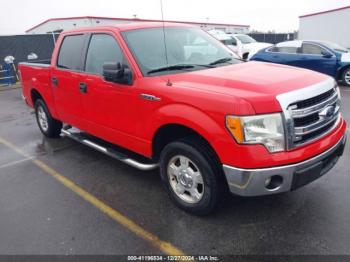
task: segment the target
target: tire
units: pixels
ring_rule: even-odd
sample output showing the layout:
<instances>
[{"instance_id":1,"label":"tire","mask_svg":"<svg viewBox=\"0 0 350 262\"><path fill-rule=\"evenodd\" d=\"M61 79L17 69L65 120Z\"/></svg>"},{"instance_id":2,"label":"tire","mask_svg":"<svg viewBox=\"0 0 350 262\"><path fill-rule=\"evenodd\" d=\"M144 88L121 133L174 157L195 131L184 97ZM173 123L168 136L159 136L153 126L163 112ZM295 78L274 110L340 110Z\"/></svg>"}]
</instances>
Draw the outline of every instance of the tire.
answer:
<instances>
[{"instance_id":1,"label":"tire","mask_svg":"<svg viewBox=\"0 0 350 262\"><path fill-rule=\"evenodd\" d=\"M342 72L342 76L341 81L342 79L342 84L345 86L350 87L350 67L346 69L345 69L343 73Z\"/></svg>"},{"instance_id":2,"label":"tire","mask_svg":"<svg viewBox=\"0 0 350 262\"><path fill-rule=\"evenodd\" d=\"M162 150L160 157L160 172L162 181L172 201L180 208L190 213L197 215L206 215L210 213L216 208L220 198L222 188L222 184L219 178L220 174L219 163L215 160L217 156L213 156L212 150L203 142L195 137L175 141L169 144ZM188 160L186 165L186 159Z\"/></svg>"},{"instance_id":3,"label":"tire","mask_svg":"<svg viewBox=\"0 0 350 262\"><path fill-rule=\"evenodd\" d=\"M44 101L40 99L37 99L35 103L35 112L37 123L42 134L49 138L56 138L60 137L60 135L62 127L62 122L59 121L53 118L52 117Z\"/></svg>"}]
</instances>

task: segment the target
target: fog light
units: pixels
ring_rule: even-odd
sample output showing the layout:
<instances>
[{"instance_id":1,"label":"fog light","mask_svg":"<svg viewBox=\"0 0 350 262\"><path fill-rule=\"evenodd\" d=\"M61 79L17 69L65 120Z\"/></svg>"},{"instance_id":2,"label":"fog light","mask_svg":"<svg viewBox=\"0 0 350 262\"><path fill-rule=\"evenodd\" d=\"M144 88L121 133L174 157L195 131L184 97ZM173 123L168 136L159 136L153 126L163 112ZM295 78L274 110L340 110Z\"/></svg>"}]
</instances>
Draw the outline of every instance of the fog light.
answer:
<instances>
[{"instance_id":1,"label":"fog light","mask_svg":"<svg viewBox=\"0 0 350 262\"><path fill-rule=\"evenodd\" d=\"M283 177L278 175L275 175L270 177L265 180L265 187L269 190L276 190L280 188L283 182Z\"/></svg>"}]
</instances>

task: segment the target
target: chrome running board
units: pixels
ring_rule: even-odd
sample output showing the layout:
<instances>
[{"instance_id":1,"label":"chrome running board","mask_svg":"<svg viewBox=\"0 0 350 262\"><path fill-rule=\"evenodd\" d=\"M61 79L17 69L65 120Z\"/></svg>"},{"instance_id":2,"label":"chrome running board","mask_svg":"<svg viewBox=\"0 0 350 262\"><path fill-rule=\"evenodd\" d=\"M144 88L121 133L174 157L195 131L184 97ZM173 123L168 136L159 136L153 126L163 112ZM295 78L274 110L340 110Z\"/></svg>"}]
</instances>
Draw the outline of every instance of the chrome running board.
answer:
<instances>
[{"instance_id":1,"label":"chrome running board","mask_svg":"<svg viewBox=\"0 0 350 262\"><path fill-rule=\"evenodd\" d=\"M76 141L92 148L111 157L120 161L124 163L140 170L146 171L153 170L159 167L159 163L143 163L130 158L124 154L120 152L119 152L115 149L106 147L99 144L84 137L83 133L79 131L77 132L70 132L69 129L73 128L70 126L65 126L61 131L63 135L68 137Z\"/></svg>"}]
</instances>

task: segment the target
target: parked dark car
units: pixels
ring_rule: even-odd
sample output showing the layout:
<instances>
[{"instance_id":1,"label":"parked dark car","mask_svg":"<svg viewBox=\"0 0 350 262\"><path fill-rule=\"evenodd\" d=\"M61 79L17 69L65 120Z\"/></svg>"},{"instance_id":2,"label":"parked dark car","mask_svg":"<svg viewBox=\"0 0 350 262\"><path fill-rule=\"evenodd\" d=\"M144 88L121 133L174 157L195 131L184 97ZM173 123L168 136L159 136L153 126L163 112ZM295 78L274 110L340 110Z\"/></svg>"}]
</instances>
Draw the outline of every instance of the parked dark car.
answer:
<instances>
[{"instance_id":1,"label":"parked dark car","mask_svg":"<svg viewBox=\"0 0 350 262\"><path fill-rule=\"evenodd\" d=\"M268 48L261 50L252 56L251 60L269 62L294 66L314 70L329 75L342 82L345 86L350 86L350 52L349 50L334 43L323 41L305 41L297 40L295 41L289 41L280 43Z\"/></svg>"}]
</instances>

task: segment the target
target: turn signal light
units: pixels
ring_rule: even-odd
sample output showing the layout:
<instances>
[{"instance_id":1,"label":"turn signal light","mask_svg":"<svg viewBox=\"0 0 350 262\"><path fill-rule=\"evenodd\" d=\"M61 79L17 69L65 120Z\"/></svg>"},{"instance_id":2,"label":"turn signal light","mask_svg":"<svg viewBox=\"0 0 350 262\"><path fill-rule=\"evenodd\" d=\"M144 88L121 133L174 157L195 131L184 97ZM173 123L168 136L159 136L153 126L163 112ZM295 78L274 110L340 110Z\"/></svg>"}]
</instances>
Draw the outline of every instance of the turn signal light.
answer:
<instances>
[{"instance_id":1,"label":"turn signal light","mask_svg":"<svg viewBox=\"0 0 350 262\"><path fill-rule=\"evenodd\" d=\"M226 119L226 125L229 130L234 137L237 141L239 143L243 143L244 141L244 135L243 133L241 120L242 119L231 116L228 116Z\"/></svg>"}]
</instances>

